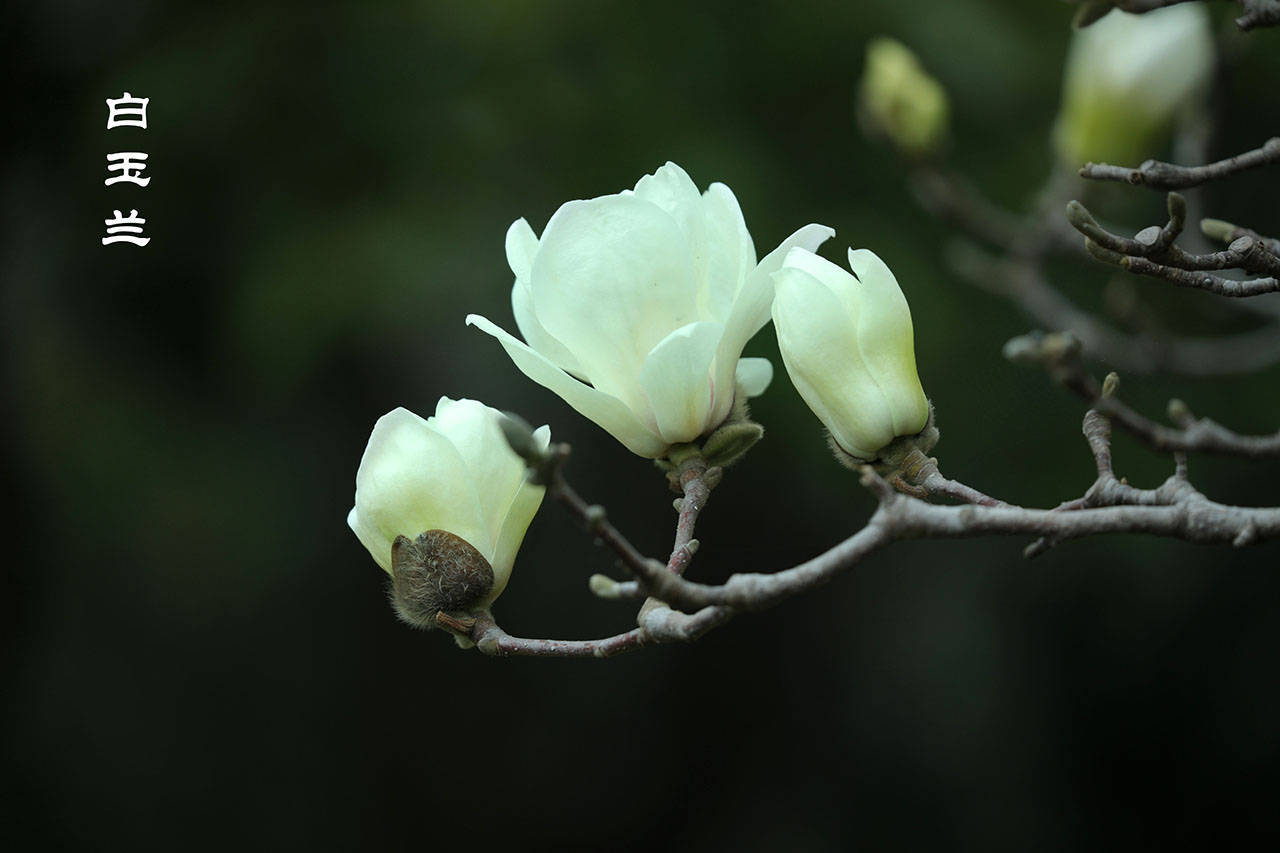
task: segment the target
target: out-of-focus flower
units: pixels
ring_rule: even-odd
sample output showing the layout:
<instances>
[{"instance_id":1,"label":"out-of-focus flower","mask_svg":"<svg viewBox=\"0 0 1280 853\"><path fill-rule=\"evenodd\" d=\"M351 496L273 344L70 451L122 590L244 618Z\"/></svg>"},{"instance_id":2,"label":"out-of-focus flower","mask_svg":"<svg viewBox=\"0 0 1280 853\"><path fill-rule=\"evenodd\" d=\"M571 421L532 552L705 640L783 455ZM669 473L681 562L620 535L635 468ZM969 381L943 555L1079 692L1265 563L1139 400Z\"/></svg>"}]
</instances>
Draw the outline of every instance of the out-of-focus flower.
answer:
<instances>
[{"instance_id":1,"label":"out-of-focus flower","mask_svg":"<svg viewBox=\"0 0 1280 853\"><path fill-rule=\"evenodd\" d=\"M1179 114L1193 106L1206 89L1214 62L1214 48L1208 13L1198 4L1182 4L1137 15L1114 9L1096 22L1074 34L1065 68L1062 104L1055 128L1055 143L1060 157L1071 166L1089 161L1134 164L1158 155L1162 144Z\"/></svg>"},{"instance_id":2,"label":"out-of-focus flower","mask_svg":"<svg viewBox=\"0 0 1280 853\"><path fill-rule=\"evenodd\" d=\"M735 196L727 186L715 182L702 194L679 165L670 162L626 191L589 200L568 201L554 213L539 239L524 218L516 221L506 233L506 255L515 278L511 302L523 342L480 315L469 315L466 321L498 339L522 373L557 394L640 456L661 459L673 444L695 441L726 421L737 393L749 397L763 392L773 371L767 359L740 358L744 345L768 321L773 292L771 276L791 247L815 248L834 232L822 225L808 225L795 232L757 265L754 246Z\"/></svg>"},{"instance_id":3,"label":"out-of-focus flower","mask_svg":"<svg viewBox=\"0 0 1280 853\"><path fill-rule=\"evenodd\" d=\"M872 462L895 438L915 435L925 428L930 410L917 373L913 345L913 329L909 306L893 274L878 256L866 249L848 251L852 274L809 251L797 248L789 251L780 270L774 274L777 292L772 311L778 342L786 369L801 396L830 432L836 447L853 458Z\"/></svg>"},{"instance_id":4,"label":"out-of-focus flower","mask_svg":"<svg viewBox=\"0 0 1280 853\"><path fill-rule=\"evenodd\" d=\"M859 114L867 130L874 134L884 136L902 152L910 157L926 157L938 153L948 134L949 108L947 95L941 84L924 70L914 53L899 41L879 36L867 45L865 69L859 87Z\"/></svg>"},{"instance_id":5,"label":"out-of-focus flower","mask_svg":"<svg viewBox=\"0 0 1280 853\"><path fill-rule=\"evenodd\" d=\"M412 624L429 625L436 611L488 606L504 589L524 535L542 500L545 489L526 482L525 462L510 449L499 425L500 413L478 401L440 398L434 416L425 419L401 407L382 416L375 424L356 476L355 504L348 516L348 524L379 565L393 577L393 601L400 616ZM534 432L534 441L541 449L549 445L550 431L545 425Z\"/></svg>"}]
</instances>

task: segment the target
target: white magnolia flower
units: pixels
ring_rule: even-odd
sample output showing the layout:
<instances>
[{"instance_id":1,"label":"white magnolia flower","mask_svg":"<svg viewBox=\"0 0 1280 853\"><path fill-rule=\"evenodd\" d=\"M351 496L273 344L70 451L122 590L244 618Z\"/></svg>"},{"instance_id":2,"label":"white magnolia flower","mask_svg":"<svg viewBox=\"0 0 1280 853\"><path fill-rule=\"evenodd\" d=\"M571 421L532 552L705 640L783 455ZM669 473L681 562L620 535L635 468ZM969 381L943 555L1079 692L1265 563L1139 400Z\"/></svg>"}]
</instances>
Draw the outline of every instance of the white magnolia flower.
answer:
<instances>
[{"instance_id":1,"label":"white magnolia flower","mask_svg":"<svg viewBox=\"0 0 1280 853\"><path fill-rule=\"evenodd\" d=\"M1133 164L1157 155L1162 141L1177 117L1206 89L1214 62L1214 46L1207 11L1199 4L1182 4L1137 15L1114 9L1098 21L1074 34L1065 69L1063 101L1055 130L1055 142L1061 156L1072 165L1093 161Z\"/></svg>"},{"instance_id":2,"label":"white magnolia flower","mask_svg":"<svg viewBox=\"0 0 1280 853\"><path fill-rule=\"evenodd\" d=\"M777 292L773 307L773 318L782 358L794 385L843 451L858 459L871 461L896 437L919 434L929 419L929 406L917 374L913 345L913 328L908 304L892 272L871 250L849 250L851 273L803 248L790 250L781 268L774 276Z\"/></svg>"},{"instance_id":3,"label":"white magnolia flower","mask_svg":"<svg viewBox=\"0 0 1280 853\"><path fill-rule=\"evenodd\" d=\"M660 458L672 444L695 440L725 421L737 391L752 397L764 391L773 370L767 359L739 359L744 345L767 322L774 290L770 276L794 245L813 249L835 232L821 224L802 227L759 263L736 198L727 186L715 182L702 194L681 167L669 162L629 191L563 204L550 219L540 239L524 219L517 220L506 233L506 255L515 277L511 303L524 343L482 316L470 315L466 321L498 339L522 373L557 394L640 456Z\"/></svg>"},{"instance_id":4,"label":"white magnolia flower","mask_svg":"<svg viewBox=\"0 0 1280 853\"><path fill-rule=\"evenodd\" d=\"M518 550L527 529L542 500L545 489L526 482L524 461L511 450L499 426L499 412L475 400L440 398L434 416L425 419L401 407L382 416L375 424L356 476L355 504L348 516L349 525L380 567L392 575L392 544L399 535L414 539L427 530L445 530L464 540L487 560L493 571L493 586L478 605L489 605L505 588ZM539 447L547 447L551 434L545 425L533 433Z\"/></svg>"}]
</instances>

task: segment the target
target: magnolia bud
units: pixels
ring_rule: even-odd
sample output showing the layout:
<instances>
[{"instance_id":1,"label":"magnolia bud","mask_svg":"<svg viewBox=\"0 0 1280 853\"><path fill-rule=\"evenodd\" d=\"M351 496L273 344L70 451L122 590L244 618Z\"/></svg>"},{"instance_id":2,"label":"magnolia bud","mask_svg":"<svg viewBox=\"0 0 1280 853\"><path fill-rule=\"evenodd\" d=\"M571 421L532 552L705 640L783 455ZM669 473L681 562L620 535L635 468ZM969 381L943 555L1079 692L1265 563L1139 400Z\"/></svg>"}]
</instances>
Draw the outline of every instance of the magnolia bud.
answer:
<instances>
[{"instance_id":1,"label":"magnolia bud","mask_svg":"<svg viewBox=\"0 0 1280 853\"><path fill-rule=\"evenodd\" d=\"M424 419L402 408L381 417L375 426L357 472L355 502L347 522L378 564L391 575L394 608L406 622L417 625L431 625L437 611L488 606L505 588L523 536L542 500L545 489L526 480L526 463L511 450L500 426L501 413L476 401L441 398L433 417ZM545 452L551 436L543 426L529 435L530 452Z\"/></svg>"},{"instance_id":2,"label":"magnolia bud","mask_svg":"<svg viewBox=\"0 0 1280 853\"><path fill-rule=\"evenodd\" d=\"M1184 4L1136 15L1115 9L1088 27L1074 33L1065 68L1062 104L1055 128L1055 144L1061 158L1072 166L1089 161L1134 164L1158 155L1175 120L1193 104L1206 87L1214 64L1214 50L1208 15L1199 4Z\"/></svg>"},{"instance_id":3,"label":"magnolia bud","mask_svg":"<svg viewBox=\"0 0 1280 853\"><path fill-rule=\"evenodd\" d=\"M828 429L838 450L856 459L873 462L895 438L919 434L928 425L930 409L916 371L911 317L907 302L892 272L871 250L849 251L850 273L811 252L793 248L775 276L776 293L772 316L784 364L798 392Z\"/></svg>"},{"instance_id":4,"label":"magnolia bud","mask_svg":"<svg viewBox=\"0 0 1280 853\"><path fill-rule=\"evenodd\" d=\"M941 84L924 70L913 52L896 40L882 37L873 40L867 47L865 68L859 89L859 115L866 129L873 134L886 137L903 153L911 157L926 157L937 154L945 141L948 132L949 110L947 95Z\"/></svg>"}]
</instances>

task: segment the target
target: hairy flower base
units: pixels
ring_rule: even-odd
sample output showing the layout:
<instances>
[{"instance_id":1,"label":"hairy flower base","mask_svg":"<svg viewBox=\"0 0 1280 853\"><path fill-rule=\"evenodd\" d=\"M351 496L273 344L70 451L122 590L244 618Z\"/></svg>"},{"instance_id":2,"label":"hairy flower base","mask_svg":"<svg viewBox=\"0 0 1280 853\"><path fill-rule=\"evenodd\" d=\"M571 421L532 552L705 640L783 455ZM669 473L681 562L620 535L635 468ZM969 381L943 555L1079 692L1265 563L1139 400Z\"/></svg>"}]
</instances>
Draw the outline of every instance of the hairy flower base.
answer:
<instances>
[{"instance_id":1,"label":"hairy flower base","mask_svg":"<svg viewBox=\"0 0 1280 853\"><path fill-rule=\"evenodd\" d=\"M459 611L478 605L493 588L494 572L487 559L467 541L445 530L428 530L413 539L399 535L392 544L392 576L391 598L395 612L405 622L415 627L429 629L436 627L436 616L441 611Z\"/></svg>"},{"instance_id":2,"label":"hairy flower base","mask_svg":"<svg viewBox=\"0 0 1280 853\"><path fill-rule=\"evenodd\" d=\"M922 454L928 454L936 445L940 437L940 433L935 424L935 415L933 406L930 400L928 420L924 428L919 432L912 435L898 437L881 449L878 456L873 459L863 459L853 455L842 447L831 433L827 433L828 444L838 462L845 467L860 473L869 464L875 467L880 474L887 477L897 473L909 475L908 466L909 460Z\"/></svg>"}]
</instances>

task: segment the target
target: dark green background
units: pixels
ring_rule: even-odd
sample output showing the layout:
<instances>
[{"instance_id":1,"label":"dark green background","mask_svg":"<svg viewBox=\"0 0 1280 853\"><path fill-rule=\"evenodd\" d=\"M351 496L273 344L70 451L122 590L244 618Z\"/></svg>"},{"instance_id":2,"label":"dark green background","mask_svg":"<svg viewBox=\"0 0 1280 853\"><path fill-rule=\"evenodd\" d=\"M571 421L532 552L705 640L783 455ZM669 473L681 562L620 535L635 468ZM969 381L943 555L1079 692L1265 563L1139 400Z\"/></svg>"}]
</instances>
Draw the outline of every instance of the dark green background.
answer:
<instances>
[{"instance_id":1,"label":"dark green background","mask_svg":"<svg viewBox=\"0 0 1280 853\"><path fill-rule=\"evenodd\" d=\"M920 375L939 412L943 470L1009 500L1047 506L1082 492L1094 473L1078 428L1083 407L1036 371L1003 362L1000 344L1033 326L1016 308L962 282L941 261L951 233L912 204L901 163L857 132L851 102L867 39L884 32L908 42L952 92L956 164L998 201L1025 207L1052 166L1048 145L1072 9L1022 0L784 2L257 4L38 3L10 9L0 42L9 63L2 244L6 484L13 500L0 594L5 687L1 837L28 849L761 849L1147 849L1278 829L1280 582L1275 545L1236 552L1127 537L1071 544L1026 563L1016 540L903 544L875 557L821 591L736 621L692 647L662 647L608 662L492 660L396 623L385 602L382 575L345 525L360 456L374 419L397 404L428 414L439 395L469 396L521 412L575 447L571 478L650 554L665 553L674 518L661 476L513 368L495 343L461 322L473 310L513 329L502 234L522 214L539 231L561 201L617 191L672 158L702 186L721 179L737 192L760 254L810 220L838 229L824 254L871 246L894 268L914 309ZM854 532L874 506L854 477L830 460L818 426L782 373L754 409L768 436L724 481L700 525L699 579L783 568ZM626 629L631 609L591 598L585 578L611 564L550 504L536 517L498 614L512 633L580 637ZM1234 38L1216 155L1251 147L1276 132L1277 31ZM1276 370L1213 381L1127 376L1125 393L1154 415L1172 393L1241 431L1270 431L1280 421ZM1275 463L1195 458L1191 472L1207 494L1234 503L1275 503ZM1173 330L1220 334L1242 326L1212 296L1139 283ZM1210 211L1275 234L1274 172L1213 188ZM101 248L102 220L116 207L141 209L152 244ZM1142 486L1164 479L1170 462L1118 437L1117 469ZM150 187L103 186L106 153L148 151ZM105 97L150 96L149 129L105 131ZM1135 228L1160 219L1160 197L1131 190L1102 197ZM1059 279L1081 302L1101 309L1108 270L1079 265ZM767 328L747 349L779 360Z\"/></svg>"}]
</instances>

